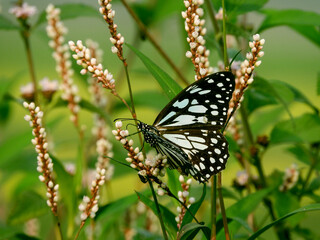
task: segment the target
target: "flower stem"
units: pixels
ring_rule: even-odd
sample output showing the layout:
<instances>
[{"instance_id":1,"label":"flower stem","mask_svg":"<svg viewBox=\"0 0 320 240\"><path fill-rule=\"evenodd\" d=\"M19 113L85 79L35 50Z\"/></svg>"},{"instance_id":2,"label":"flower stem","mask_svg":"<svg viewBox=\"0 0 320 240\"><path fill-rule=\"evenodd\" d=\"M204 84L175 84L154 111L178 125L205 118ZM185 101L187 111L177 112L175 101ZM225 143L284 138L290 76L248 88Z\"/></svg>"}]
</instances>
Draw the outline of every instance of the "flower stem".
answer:
<instances>
[{"instance_id":1,"label":"flower stem","mask_svg":"<svg viewBox=\"0 0 320 240\"><path fill-rule=\"evenodd\" d=\"M218 176L217 187L219 200L220 202L220 206L222 217L226 240L230 240L230 236L228 226L226 213L224 203L222 192L222 173L220 172L219 171Z\"/></svg>"},{"instance_id":2,"label":"flower stem","mask_svg":"<svg viewBox=\"0 0 320 240\"><path fill-rule=\"evenodd\" d=\"M224 65L226 70L230 69L229 68L229 65L227 49L226 38L226 15L225 2L226 1L222 0L223 16L223 46L224 52L223 50L224 56Z\"/></svg>"},{"instance_id":3,"label":"flower stem","mask_svg":"<svg viewBox=\"0 0 320 240\"><path fill-rule=\"evenodd\" d=\"M217 214L216 209L217 189L217 177L215 174L211 179L211 215L211 240L215 240L216 238L216 218Z\"/></svg>"},{"instance_id":4,"label":"flower stem","mask_svg":"<svg viewBox=\"0 0 320 240\"><path fill-rule=\"evenodd\" d=\"M168 240L168 238L164 224L164 223L160 209L159 203L158 202L157 197L152 184L151 180L147 176L148 181L153 197L156 207L157 213L158 213L158 217L160 222L161 228L163 235L164 239L167 240Z\"/></svg>"},{"instance_id":5,"label":"flower stem","mask_svg":"<svg viewBox=\"0 0 320 240\"><path fill-rule=\"evenodd\" d=\"M24 29L20 31L20 34L23 40L26 51L28 66L31 79L34 89L34 101L37 106L39 105L38 96L38 86L35 74L33 58L32 57L31 48L29 39L30 35L30 26L27 24L22 22L25 20L21 20L20 22L23 28Z\"/></svg>"}]
</instances>

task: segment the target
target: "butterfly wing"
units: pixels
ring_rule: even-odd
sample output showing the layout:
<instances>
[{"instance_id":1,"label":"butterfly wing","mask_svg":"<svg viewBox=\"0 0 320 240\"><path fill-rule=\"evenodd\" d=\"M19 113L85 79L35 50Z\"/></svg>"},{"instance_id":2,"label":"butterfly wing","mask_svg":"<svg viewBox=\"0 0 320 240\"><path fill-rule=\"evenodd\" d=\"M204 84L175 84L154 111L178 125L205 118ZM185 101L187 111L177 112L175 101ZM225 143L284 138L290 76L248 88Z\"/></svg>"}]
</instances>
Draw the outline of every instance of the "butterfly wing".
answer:
<instances>
[{"instance_id":1,"label":"butterfly wing","mask_svg":"<svg viewBox=\"0 0 320 240\"><path fill-rule=\"evenodd\" d=\"M157 128L166 145L160 143L157 150L168 157L169 162L172 167L182 169L182 173L186 174L190 173L194 178L200 182L205 182L213 175L224 169L229 156L228 149L228 143L220 130L226 121L229 104L235 86L234 77L231 72L219 72L201 79L181 91L161 112L156 119L153 126ZM168 151L169 145L175 147ZM179 151L180 158L176 155ZM185 153L181 155L181 150Z\"/></svg>"},{"instance_id":2,"label":"butterfly wing","mask_svg":"<svg viewBox=\"0 0 320 240\"><path fill-rule=\"evenodd\" d=\"M233 74L230 72L224 71L226 72L218 72L201 79L184 89L171 101L167 105L160 113L153 124L160 132L162 129L190 128L195 128L203 126L213 126L217 129L221 129L227 118L227 114L229 102L232 96L235 84Z\"/></svg>"}]
</instances>

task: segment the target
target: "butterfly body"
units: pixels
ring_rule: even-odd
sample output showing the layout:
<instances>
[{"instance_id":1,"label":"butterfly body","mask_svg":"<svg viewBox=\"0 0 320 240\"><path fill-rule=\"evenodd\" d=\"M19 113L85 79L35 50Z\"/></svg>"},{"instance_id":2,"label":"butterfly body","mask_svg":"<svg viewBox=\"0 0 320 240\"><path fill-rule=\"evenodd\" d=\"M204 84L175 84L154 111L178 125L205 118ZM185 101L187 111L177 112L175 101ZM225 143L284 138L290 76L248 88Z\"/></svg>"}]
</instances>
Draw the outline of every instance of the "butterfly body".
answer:
<instances>
[{"instance_id":1,"label":"butterfly body","mask_svg":"<svg viewBox=\"0 0 320 240\"><path fill-rule=\"evenodd\" d=\"M144 135L145 141L153 147L160 153L167 156L168 162L171 168L175 168L185 175L191 174L194 178L200 182L205 182L213 175L224 169L229 156L228 149L228 143L222 133L220 132L226 121L229 102L232 96L234 88L234 75L230 72L219 72L201 79L185 88L173 99L168 103L160 113L152 125L139 122L138 127Z\"/></svg>"}]
</instances>

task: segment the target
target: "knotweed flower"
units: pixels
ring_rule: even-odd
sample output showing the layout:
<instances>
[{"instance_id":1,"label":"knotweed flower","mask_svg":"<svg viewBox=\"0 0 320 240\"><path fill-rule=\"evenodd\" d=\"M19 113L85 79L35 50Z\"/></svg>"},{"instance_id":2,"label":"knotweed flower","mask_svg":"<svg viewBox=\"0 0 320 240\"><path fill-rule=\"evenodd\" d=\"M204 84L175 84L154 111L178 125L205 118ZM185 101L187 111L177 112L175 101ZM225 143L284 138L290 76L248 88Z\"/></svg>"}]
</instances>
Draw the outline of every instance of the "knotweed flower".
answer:
<instances>
[{"instance_id":1,"label":"knotweed flower","mask_svg":"<svg viewBox=\"0 0 320 240\"><path fill-rule=\"evenodd\" d=\"M34 97L35 93L34 84L30 82L30 83L27 84L20 87L20 89L21 97L27 101L30 102L34 101Z\"/></svg>"},{"instance_id":2,"label":"knotweed flower","mask_svg":"<svg viewBox=\"0 0 320 240\"><path fill-rule=\"evenodd\" d=\"M9 13L13 14L16 18L21 19L27 19L31 17L36 14L37 10L38 9L34 6L29 5L29 4L24 2L22 5L17 5L9 9Z\"/></svg>"},{"instance_id":3,"label":"knotweed flower","mask_svg":"<svg viewBox=\"0 0 320 240\"><path fill-rule=\"evenodd\" d=\"M75 60L76 60L78 65L82 66L81 74L85 74L88 72L92 73L92 77L96 78L99 82L101 82L103 87L107 89L110 89L113 94L117 95L116 91L115 90L115 79L114 81L113 76L107 69L103 71L103 67L102 64L97 62L97 59L92 57L90 49L83 45L82 41L78 40L76 44L72 41L69 41L69 45L70 49L76 53L72 55Z\"/></svg>"},{"instance_id":4,"label":"knotweed flower","mask_svg":"<svg viewBox=\"0 0 320 240\"><path fill-rule=\"evenodd\" d=\"M117 26L114 22L115 11L112 8L111 0L99 0L99 3L101 7L99 9L100 13L102 14L104 19L108 25L109 29L111 35L110 40L113 45L111 49L113 53L117 54L118 58L125 63L125 60L123 56L123 48L124 38L121 34L117 32Z\"/></svg>"},{"instance_id":5,"label":"knotweed flower","mask_svg":"<svg viewBox=\"0 0 320 240\"><path fill-rule=\"evenodd\" d=\"M144 161L144 156L137 146L135 149L133 146L134 143L132 139L128 140L127 138L129 134L129 130L122 130L122 122L120 121L115 122L116 130L112 131L117 141L119 141L128 152L128 156L126 160L130 165L133 168L138 170L138 173L142 181L146 182L147 178L154 182L158 184L160 188L162 188L166 193L170 193L169 189L163 181L158 176L165 176L165 169L168 165L166 157L159 154L152 159L148 158Z\"/></svg>"},{"instance_id":6,"label":"knotweed flower","mask_svg":"<svg viewBox=\"0 0 320 240\"><path fill-rule=\"evenodd\" d=\"M35 106L35 105L32 101L30 104L24 101L23 106L30 111L30 115L24 116L25 120L29 122L30 125L33 129L32 133L34 137L32 140L32 142L35 147L36 152L38 153L37 160L38 165L37 170L41 174L39 177L40 181L46 184L47 190L47 204L51 209L54 215L57 215L58 190L59 185L55 183L53 176L53 163L48 152L48 144L46 138L46 133L45 128L42 127L42 123L43 113L40 108Z\"/></svg>"},{"instance_id":7,"label":"knotweed flower","mask_svg":"<svg viewBox=\"0 0 320 240\"><path fill-rule=\"evenodd\" d=\"M59 84L57 80L54 80L50 81L49 78L45 77L39 82L40 88L42 93L45 98L50 100L55 92L59 89Z\"/></svg>"},{"instance_id":8,"label":"knotweed flower","mask_svg":"<svg viewBox=\"0 0 320 240\"><path fill-rule=\"evenodd\" d=\"M62 79L62 83L61 88L63 92L61 97L68 102L68 107L72 113L71 120L75 125L77 127L79 127L78 118L78 113L80 109L79 103L81 99L78 93L78 87L74 83L72 78L73 74L73 70L71 68L70 54L68 51L68 46L69 45L65 44L64 36L67 32L67 29L64 25L60 20L60 9L55 7L51 4L46 8L48 24L47 31L48 36L52 39L48 45L54 49L53 57L56 61L56 70L60 75Z\"/></svg>"},{"instance_id":9,"label":"knotweed flower","mask_svg":"<svg viewBox=\"0 0 320 240\"><path fill-rule=\"evenodd\" d=\"M195 202L195 200L194 198L189 196L189 190L192 180L190 177L186 182L183 175L180 175L179 180L181 184L182 189L183 190L178 192L178 196L180 201L184 203L185 204L177 207L177 211L179 215L176 218L177 226L179 230L181 227L182 222L187 210L186 209L184 206L184 205L188 207L189 208L191 204Z\"/></svg>"},{"instance_id":10,"label":"knotweed flower","mask_svg":"<svg viewBox=\"0 0 320 240\"><path fill-rule=\"evenodd\" d=\"M299 172L296 164L292 164L291 167L287 168L286 167L285 173L283 178L283 182L281 186L280 185L279 190L283 192L289 190L295 186L298 180L299 176Z\"/></svg>"},{"instance_id":11,"label":"knotweed flower","mask_svg":"<svg viewBox=\"0 0 320 240\"><path fill-rule=\"evenodd\" d=\"M188 35L187 40L190 46L190 50L186 52L186 57L190 58L195 68L196 75L194 79L198 80L204 77L213 70L209 66L209 61L208 59L210 52L205 46L204 36L207 30L204 26L206 20L202 19L204 13L201 7L203 0L185 0L184 4L187 10L182 12L182 16L185 20L185 29Z\"/></svg>"},{"instance_id":12,"label":"knotweed flower","mask_svg":"<svg viewBox=\"0 0 320 240\"><path fill-rule=\"evenodd\" d=\"M229 108L229 116L239 106L241 101L242 101L244 92L249 85L253 82L253 72L256 67L260 66L262 60L257 60L265 54L262 50L264 43L265 45L265 40L260 38L260 34L254 34L253 37L253 41L249 43L250 51L246 55L246 60L243 61L240 66L240 69L236 71L235 76L235 90L233 94L232 100L230 101Z\"/></svg>"}]
</instances>

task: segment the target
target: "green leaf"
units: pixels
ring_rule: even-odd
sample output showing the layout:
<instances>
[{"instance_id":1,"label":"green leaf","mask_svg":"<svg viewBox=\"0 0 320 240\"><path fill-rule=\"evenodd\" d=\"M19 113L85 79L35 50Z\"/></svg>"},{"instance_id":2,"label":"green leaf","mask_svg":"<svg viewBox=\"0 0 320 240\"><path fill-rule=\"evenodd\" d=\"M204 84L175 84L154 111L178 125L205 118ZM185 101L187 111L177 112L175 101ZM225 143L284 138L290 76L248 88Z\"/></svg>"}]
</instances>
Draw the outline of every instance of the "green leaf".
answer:
<instances>
[{"instance_id":1,"label":"green leaf","mask_svg":"<svg viewBox=\"0 0 320 240\"><path fill-rule=\"evenodd\" d=\"M320 187L320 176L316 177L311 181L311 182L308 188L307 187L307 191L315 191L319 189Z\"/></svg>"},{"instance_id":2,"label":"green leaf","mask_svg":"<svg viewBox=\"0 0 320 240\"><path fill-rule=\"evenodd\" d=\"M55 5L55 7L60 9L61 11L60 18L63 22L63 20L72 19L79 17L98 17L102 19L101 15L98 10L98 8L95 8L89 5L82 4L78 3L76 4L72 4L68 3L68 4ZM44 10L39 16L37 23L36 22L35 27L47 22L46 15L46 10Z\"/></svg>"},{"instance_id":3,"label":"green leaf","mask_svg":"<svg viewBox=\"0 0 320 240\"><path fill-rule=\"evenodd\" d=\"M167 183L169 188L173 194L179 193L178 192L180 189L181 191L181 184L179 180L179 175L180 175L178 171L175 171L171 169L167 168L166 171L168 178L168 183ZM178 201L175 199L173 199L174 203L177 204L178 204Z\"/></svg>"},{"instance_id":4,"label":"green leaf","mask_svg":"<svg viewBox=\"0 0 320 240\"><path fill-rule=\"evenodd\" d=\"M177 240L190 240L194 239L194 238L201 229L204 233L206 237L206 239L210 239L211 231L211 229L204 225L203 225L196 223L189 223L185 225L184 225L180 231L177 237Z\"/></svg>"},{"instance_id":5,"label":"green leaf","mask_svg":"<svg viewBox=\"0 0 320 240\"><path fill-rule=\"evenodd\" d=\"M320 72L318 72L317 77L317 88L316 92L317 96L320 96Z\"/></svg>"},{"instance_id":6,"label":"green leaf","mask_svg":"<svg viewBox=\"0 0 320 240\"><path fill-rule=\"evenodd\" d=\"M320 210L320 203L316 203L318 204L312 204L298 209L294 211L289 213L282 217L272 222L264 227L260 229L248 238L248 240L253 240L260 236L260 235L273 226L286 219L296 214L304 212L312 211L316 211Z\"/></svg>"},{"instance_id":7,"label":"green leaf","mask_svg":"<svg viewBox=\"0 0 320 240\"><path fill-rule=\"evenodd\" d=\"M170 15L174 14L175 13L178 15L180 15L181 11L183 11L185 7L182 1L163 0L158 0L155 7L154 8L156 9L155 13L152 17L154 18L153 22L159 21L165 18Z\"/></svg>"},{"instance_id":8,"label":"green leaf","mask_svg":"<svg viewBox=\"0 0 320 240\"><path fill-rule=\"evenodd\" d=\"M280 217L283 216L296 209L299 208L299 202L296 196L292 195L290 192L286 192L274 191L272 196L274 197L274 208L276 215L276 216ZM296 227L295 226L301 219L299 218L297 219L291 219L290 223L292 227Z\"/></svg>"},{"instance_id":9,"label":"green leaf","mask_svg":"<svg viewBox=\"0 0 320 240\"><path fill-rule=\"evenodd\" d=\"M104 218L109 218L113 216L117 216L126 210L135 203L136 203L138 199L136 194L131 194L131 195L124 197L112 202L100 207L96 215L96 219L98 220Z\"/></svg>"},{"instance_id":10,"label":"green leaf","mask_svg":"<svg viewBox=\"0 0 320 240\"><path fill-rule=\"evenodd\" d=\"M20 26L19 26L12 22L4 16L1 13L0 15L0 30L20 30Z\"/></svg>"},{"instance_id":11,"label":"green leaf","mask_svg":"<svg viewBox=\"0 0 320 240\"><path fill-rule=\"evenodd\" d=\"M27 131L26 131L11 137L0 143L0 157L1 155L0 162L0 166L4 165L14 157L20 154L20 149L23 149L29 145L31 145L31 129ZM25 123L29 125L27 122Z\"/></svg>"},{"instance_id":12,"label":"green leaf","mask_svg":"<svg viewBox=\"0 0 320 240\"><path fill-rule=\"evenodd\" d=\"M268 1L269 0L227 0L229 1L225 1L226 10L228 18L232 17L233 18L241 14L248 13L246 12L256 11L262 8ZM213 0L213 5L215 6L215 10L218 11L221 6L222 6L221 1L222 0Z\"/></svg>"},{"instance_id":13,"label":"green leaf","mask_svg":"<svg viewBox=\"0 0 320 240\"><path fill-rule=\"evenodd\" d=\"M175 97L182 89L171 77L158 66L150 59L141 52L132 46L128 44L126 44L140 59L158 82L161 87L166 95L171 99Z\"/></svg>"},{"instance_id":14,"label":"green leaf","mask_svg":"<svg viewBox=\"0 0 320 240\"><path fill-rule=\"evenodd\" d=\"M265 189L258 191L243 198L231 206L226 210L226 214L228 218L235 218L246 219L249 214L262 202L263 198L269 194L271 190L270 187L269 189ZM242 224L237 221L233 221L230 223L228 223L229 231L232 233L236 233L241 226ZM223 239L224 234L224 230L222 229L218 232L217 239ZM218 220L222 218L220 213L217 219Z\"/></svg>"},{"instance_id":15,"label":"green leaf","mask_svg":"<svg viewBox=\"0 0 320 240\"><path fill-rule=\"evenodd\" d=\"M18 224L22 224L28 220L34 218L36 218L44 214L49 212L50 210L46 203L46 200L36 193L35 192L27 191L29 192L25 192L16 198L14 200L14 206L10 212L9 216L8 217L8 224L14 225Z\"/></svg>"},{"instance_id":16,"label":"green leaf","mask_svg":"<svg viewBox=\"0 0 320 240\"><path fill-rule=\"evenodd\" d=\"M313 12L295 9L280 10L272 9L266 9L261 11L266 17L264 21L262 23L258 31L259 32L260 32L271 27L283 25L297 25L304 26L308 25L315 26L319 26L320 24L320 14Z\"/></svg>"},{"instance_id":17,"label":"green leaf","mask_svg":"<svg viewBox=\"0 0 320 240\"><path fill-rule=\"evenodd\" d=\"M266 10L261 11L266 17L257 32L261 32L269 28L276 26L285 25L290 27L298 32L319 46L320 46L320 32L317 28L320 24L320 14L315 12L311 12L300 10L293 9L285 10L281 10L270 9Z\"/></svg>"},{"instance_id":18,"label":"green leaf","mask_svg":"<svg viewBox=\"0 0 320 240\"><path fill-rule=\"evenodd\" d=\"M295 117L293 122L290 120L283 121L277 124L273 129L271 133L270 140L270 144L289 143L312 143L320 141L320 117L315 114L310 114L308 113L296 118Z\"/></svg>"},{"instance_id":19,"label":"green leaf","mask_svg":"<svg viewBox=\"0 0 320 240\"><path fill-rule=\"evenodd\" d=\"M168 102L168 98L162 93L158 91L143 91L139 92L135 92L134 97L135 108L140 106L143 107L147 107L157 110L155 111L160 111ZM119 102L115 103L112 109L117 110L126 108L122 102ZM128 102L130 102L129 98L124 99ZM146 101L146 99L150 99L152 101Z\"/></svg>"},{"instance_id":20,"label":"green leaf","mask_svg":"<svg viewBox=\"0 0 320 240\"><path fill-rule=\"evenodd\" d=\"M297 144L297 145L287 148L287 151L294 155L297 160L309 166L312 164L311 160L312 158L310 150L305 147L305 146L301 144ZM320 170L320 162L314 166L316 169Z\"/></svg>"},{"instance_id":21,"label":"green leaf","mask_svg":"<svg viewBox=\"0 0 320 240\"><path fill-rule=\"evenodd\" d=\"M196 215L196 214L203 202L205 198L206 194L206 184L203 184L203 186L202 195L200 199L189 207L189 210L194 214L192 215ZM193 220L193 216L187 211L183 219L181 226L187 225L189 223Z\"/></svg>"},{"instance_id":22,"label":"green leaf","mask_svg":"<svg viewBox=\"0 0 320 240\"><path fill-rule=\"evenodd\" d=\"M175 215L167 208L159 204L161 213L163 218L164 224L165 224L167 229L170 229L171 234L175 235L177 232L178 231L177 226L175 219ZM155 215L158 216L158 212L155 203L143 194L138 192L136 192L140 201L141 201L152 210Z\"/></svg>"}]
</instances>

